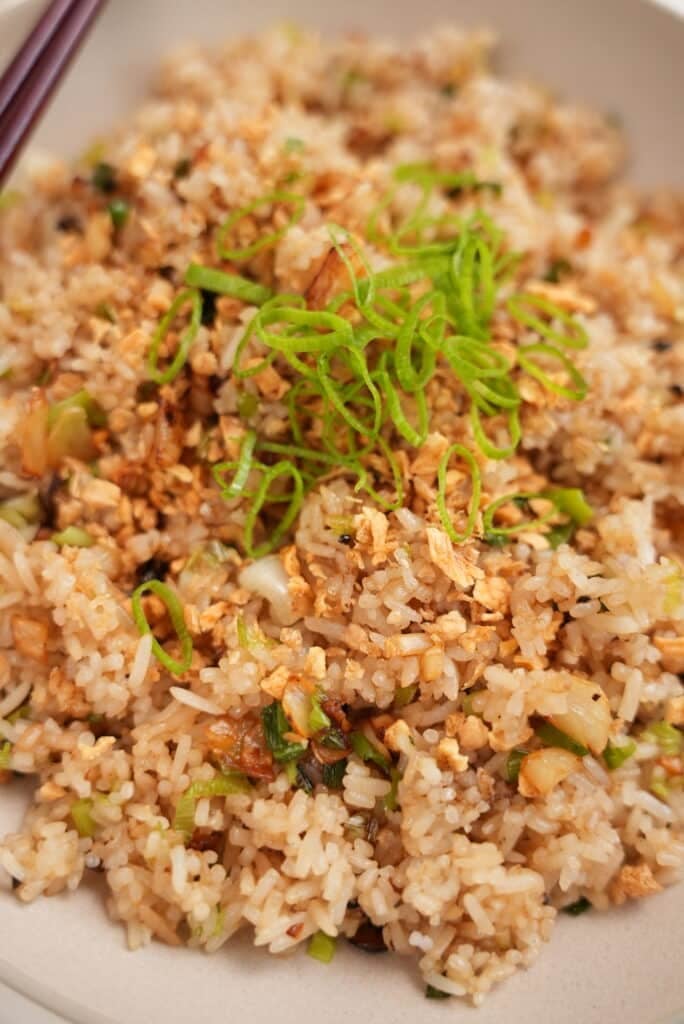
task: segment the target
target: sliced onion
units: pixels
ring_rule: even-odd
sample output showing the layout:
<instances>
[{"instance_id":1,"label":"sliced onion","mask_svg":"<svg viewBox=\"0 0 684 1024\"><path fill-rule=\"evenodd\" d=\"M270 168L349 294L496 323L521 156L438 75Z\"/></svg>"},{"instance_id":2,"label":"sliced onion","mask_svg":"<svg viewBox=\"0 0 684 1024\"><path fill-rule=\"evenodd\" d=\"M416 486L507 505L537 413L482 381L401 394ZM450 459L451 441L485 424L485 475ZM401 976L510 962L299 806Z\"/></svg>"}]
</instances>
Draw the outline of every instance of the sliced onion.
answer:
<instances>
[{"instance_id":1,"label":"sliced onion","mask_svg":"<svg viewBox=\"0 0 684 1024\"><path fill-rule=\"evenodd\" d=\"M578 743L588 748L596 756L601 755L607 744L612 720L608 699L599 685L583 678L572 676L567 694L568 710L564 713L551 716L550 720L554 726L564 732Z\"/></svg>"},{"instance_id":2,"label":"sliced onion","mask_svg":"<svg viewBox=\"0 0 684 1024\"><path fill-rule=\"evenodd\" d=\"M269 603L273 616L277 623L281 625L292 625L299 617L294 611L288 587L288 576L278 555L269 555L255 561L242 570L239 576L240 585L262 597Z\"/></svg>"},{"instance_id":3,"label":"sliced onion","mask_svg":"<svg viewBox=\"0 0 684 1024\"><path fill-rule=\"evenodd\" d=\"M582 763L580 758L566 750L554 747L539 750L525 756L521 762L518 783L519 792L524 796L530 798L546 796L562 781L572 773L581 769Z\"/></svg>"},{"instance_id":4,"label":"sliced onion","mask_svg":"<svg viewBox=\"0 0 684 1024\"><path fill-rule=\"evenodd\" d=\"M307 738L312 735L309 720L311 709L311 699L313 688L300 681L289 681L285 687L282 697L282 707L288 720L298 735Z\"/></svg>"}]
</instances>

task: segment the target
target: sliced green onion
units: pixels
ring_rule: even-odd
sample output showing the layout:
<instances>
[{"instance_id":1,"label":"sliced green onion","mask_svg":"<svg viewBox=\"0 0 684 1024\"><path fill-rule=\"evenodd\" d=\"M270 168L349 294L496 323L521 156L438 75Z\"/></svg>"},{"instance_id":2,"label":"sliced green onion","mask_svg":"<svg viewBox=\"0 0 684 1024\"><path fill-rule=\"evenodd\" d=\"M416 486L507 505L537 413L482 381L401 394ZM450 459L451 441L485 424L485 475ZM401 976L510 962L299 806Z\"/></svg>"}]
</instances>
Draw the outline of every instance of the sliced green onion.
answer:
<instances>
[{"instance_id":1,"label":"sliced green onion","mask_svg":"<svg viewBox=\"0 0 684 1024\"><path fill-rule=\"evenodd\" d=\"M191 348L201 324L202 310L202 294L196 289L186 289L177 295L167 312L159 323L153 335L147 360L149 377L158 384L168 384L176 378L186 363ZM165 339L175 319L188 303L191 308L189 322L181 334L176 352L167 368L163 371L158 367L160 346Z\"/></svg>"},{"instance_id":2,"label":"sliced green onion","mask_svg":"<svg viewBox=\"0 0 684 1024\"><path fill-rule=\"evenodd\" d=\"M508 299L507 308L515 320L549 340L566 348L579 349L587 348L588 343L587 332L577 320L554 303L543 297L528 293L520 293ZM564 333L553 326L556 321L567 329Z\"/></svg>"},{"instance_id":3,"label":"sliced green onion","mask_svg":"<svg viewBox=\"0 0 684 1024\"><path fill-rule=\"evenodd\" d=\"M471 452L459 444L454 444L445 451L440 460L438 468L438 489L436 502L441 521L445 531L454 543L462 543L472 535L478 514L481 492L481 474L479 466ZM460 533L455 529L447 507L446 500L447 473L450 460L456 453L467 465L470 473L471 481L471 495L465 529Z\"/></svg>"},{"instance_id":4,"label":"sliced green onion","mask_svg":"<svg viewBox=\"0 0 684 1024\"><path fill-rule=\"evenodd\" d=\"M609 771L614 771L620 768L628 759L632 757L636 750L636 742L629 740L621 745L617 745L609 741L603 752L602 756Z\"/></svg>"},{"instance_id":5,"label":"sliced green onion","mask_svg":"<svg viewBox=\"0 0 684 1024\"><path fill-rule=\"evenodd\" d=\"M191 784L178 801L173 822L173 829L182 833L189 838L194 830L196 806L198 800L204 798L224 797L237 794L250 794L251 786L243 774L236 772L221 773L210 780L197 781Z\"/></svg>"},{"instance_id":6,"label":"sliced green onion","mask_svg":"<svg viewBox=\"0 0 684 1024\"><path fill-rule=\"evenodd\" d=\"M588 390L587 381L564 352L552 345L540 343L526 346L518 350L518 363L528 374L536 379L548 390L574 401L581 401L586 397ZM530 356L541 355L560 363L574 387L559 384Z\"/></svg>"},{"instance_id":7,"label":"sliced green onion","mask_svg":"<svg viewBox=\"0 0 684 1024\"><path fill-rule=\"evenodd\" d=\"M178 660L170 656L153 636L152 649L159 662L170 672L177 675L182 674L188 670L192 662L193 642L185 622L183 607L176 593L167 585L158 580L154 579L145 582L136 588L131 597L132 614L136 625L141 635L153 634L142 605L142 598L145 593L152 592L163 602L168 612L173 627L176 632L181 648L182 659Z\"/></svg>"},{"instance_id":8,"label":"sliced green onion","mask_svg":"<svg viewBox=\"0 0 684 1024\"><path fill-rule=\"evenodd\" d=\"M0 771L6 771L10 769L11 755L12 747L11 742L7 741L0 745Z\"/></svg>"},{"instance_id":9,"label":"sliced green onion","mask_svg":"<svg viewBox=\"0 0 684 1024\"><path fill-rule=\"evenodd\" d=\"M642 739L644 739L656 742L662 751L667 756L674 756L682 752L684 741L684 737L680 731L673 725L665 721L650 723L642 735Z\"/></svg>"},{"instance_id":10,"label":"sliced green onion","mask_svg":"<svg viewBox=\"0 0 684 1024\"><path fill-rule=\"evenodd\" d=\"M519 748L515 748L509 752L504 763L503 774L504 778L508 783L513 784L517 783L521 765L524 758L528 753L527 749Z\"/></svg>"},{"instance_id":11,"label":"sliced green onion","mask_svg":"<svg viewBox=\"0 0 684 1024\"><path fill-rule=\"evenodd\" d=\"M244 526L244 546L249 557L256 559L276 548L282 538L287 532L299 513L304 494L304 486L301 474L294 464L283 460L268 468L264 467L261 481L245 517ZM264 505L273 500L269 495L270 488L275 480L282 476L291 477L293 489L287 500L288 504L282 516L270 533L269 538L257 546L254 545L254 532L257 519Z\"/></svg>"},{"instance_id":12,"label":"sliced green onion","mask_svg":"<svg viewBox=\"0 0 684 1024\"><path fill-rule=\"evenodd\" d=\"M111 201L108 205L107 209L109 213L112 224L115 230L119 230L124 227L130 214L130 209L129 205L125 200L117 198Z\"/></svg>"},{"instance_id":13,"label":"sliced green onion","mask_svg":"<svg viewBox=\"0 0 684 1024\"><path fill-rule=\"evenodd\" d=\"M471 426L475 440L483 452L488 458L498 460L508 458L514 454L521 438L521 429L520 420L517 408L510 410L507 416L508 423L509 445L504 447L498 447L489 439L483 427L478 407L473 403L470 412Z\"/></svg>"},{"instance_id":14,"label":"sliced green onion","mask_svg":"<svg viewBox=\"0 0 684 1024\"><path fill-rule=\"evenodd\" d=\"M250 430L245 433L241 446L238 462L225 462L216 464L212 468L212 475L219 486L225 499L231 499L239 497L244 491L250 473L253 467L253 455L257 438L255 430ZM230 485L226 485L222 475L229 470L235 470L234 475Z\"/></svg>"},{"instance_id":15,"label":"sliced green onion","mask_svg":"<svg viewBox=\"0 0 684 1024\"><path fill-rule=\"evenodd\" d=\"M547 498L554 503L559 512L567 514L577 526L585 526L592 520L594 511L587 501L582 490L578 488L546 488L542 493L543 497Z\"/></svg>"},{"instance_id":16,"label":"sliced green onion","mask_svg":"<svg viewBox=\"0 0 684 1024\"><path fill-rule=\"evenodd\" d=\"M392 812L398 810L398 788L402 775L398 768L390 766L390 778L391 786L390 790L383 799L383 808L388 811Z\"/></svg>"},{"instance_id":17,"label":"sliced green onion","mask_svg":"<svg viewBox=\"0 0 684 1024\"><path fill-rule=\"evenodd\" d=\"M336 939L327 935L321 931L317 931L310 939L307 948L307 952L309 956L323 963L327 964L331 962L335 954L336 948Z\"/></svg>"},{"instance_id":18,"label":"sliced green onion","mask_svg":"<svg viewBox=\"0 0 684 1024\"><path fill-rule=\"evenodd\" d=\"M354 752L362 761L374 763L378 767L386 774L389 775L392 766L390 760L376 747L371 743L363 733L356 731L351 734L350 739L351 747Z\"/></svg>"},{"instance_id":19,"label":"sliced green onion","mask_svg":"<svg viewBox=\"0 0 684 1024\"><path fill-rule=\"evenodd\" d=\"M412 703L418 691L418 684L412 684L407 686L398 688L395 692L393 704L394 708L399 709L404 707Z\"/></svg>"},{"instance_id":20,"label":"sliced green onion","mask_svg":"<svg viewBox=\"0 0 684 1024\"><path fill-rule=\"evenodd\" d=\"M325 699L325 695L316 691L311 700L311 710L309 714L308 722L309 728L312 733L318 733L331 727L331 721L327 714L321 709L321 700Z\"/></svg>"},{"instance_id":21,"label":"sliced green onion","mask_svg":"<svg viewBox=\"0 0 684 1024\"><path fill-rule=\"evenodd\" d=\"M589 752L588 748L579 743L553 725L549 722L545 722L536 729L536 734L546 746L557 747L567 750L579 757L585 757Z\"/></svg>"},{"instance_id":22,"label":"sliced green onion","mask_svg":"<svg viewBox=\"0 0 684 1024\"><path fill-rule=\"evenodd\" d=\"M76 526L70 526L60 532L52 534L51 540L59 546L68 546L85 548L90 547L95 543L94 538L86 531Z\"/></svg>"},{"instance_id":23,"label":"sliced green onion","mask_svg":"<svg viewBox=\"0 0 684 1024\"><path fill-rule=\"evenodd\" d=\"M65 411L80 409L85 412L89 426L98 428L106 426L107 418L102 408L86 389L82 389L72 395L58 402L51 404L49 408L47 424L49 429L56 425Z\"/></svg>"},{"instance_id":24,"label":"sliced green onion","mask_svg":"<svg viewBox=\"0 0 684 1024\"><path fill-rule=\"evenodd\" d=\"M74 825L80 836L91 838L94 836L97 826L92 816L93 800L86 798L76 800L71 806L70 815Z\"/></svg>"},{"instance_id":25,"label":"sliced green onion","mask_svg":"<svg viewBox=\"0 0 684 1024\"><path fill-rule=\"evenodd\" d=\"M260 306L273 297L273 292L267 287L251 281L237 274L230 273L197 264L192 262L185 273L184 281L189 287L233 297L248 304Z\"/></svg>"},{"instance_id":26,"label":"sliced green onion","mask_svg":"<svg viewBox=\"0 0 684 1024\"><path fill-rule=\"evenodd\" d=\"M652 777L649 786L650 791L657 797L665 802L667 802L670 792L670 785L667 779L664 778Z\"/></svg>"},{"instance_id":27,"label":"sliced green onion","mask_svg":"<svg viewBox=\"0 0 684 1024\"><path fill-rule=\"evenodd\" d=\"M263 708L261 714L263 730L267 745L276 760L284 763L298 758L307 750L307 743L289 741L285 738L285 734L290 734L292 730L281 704L278 700Z\"/></svg>"},{"instance_id":28,"label":"sliced green onion","mask_svg":"<svg viewBox=\"0 0 684 1024\"><path fill-rule=\"evenodd\" d=\"M286 233L303 216L305 207L305 198L299 194L284 192L272 192L235 211L222 223L217 236L217 249L219 258L231 261L242 262L249 260L259 252L276 244ZM275 205L282 204L291 206L294 210L285 226L262 237L244 248L232 248L226 244L226 239L236 224L241 220L261 208Z\"/></svg>"}]
</instances>

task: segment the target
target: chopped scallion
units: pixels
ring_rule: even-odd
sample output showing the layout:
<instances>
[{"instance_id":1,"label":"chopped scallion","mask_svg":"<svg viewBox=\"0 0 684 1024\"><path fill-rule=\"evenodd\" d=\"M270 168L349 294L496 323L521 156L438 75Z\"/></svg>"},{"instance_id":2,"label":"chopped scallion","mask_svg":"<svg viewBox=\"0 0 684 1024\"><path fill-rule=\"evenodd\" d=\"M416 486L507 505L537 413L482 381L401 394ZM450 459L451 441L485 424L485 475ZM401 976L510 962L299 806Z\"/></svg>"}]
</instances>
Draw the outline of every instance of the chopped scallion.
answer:
<instances>
[{"instance_id":1,"label":"chopped scallion","mask_svg":"<svg viewBox=\"0 0 684 1024\"><path fill-rule=\"evenodd\" d=\"M536 734L546 746L557 747L567 750L579 757L585 757L589 752L588 748L576 741L549 722L545 722L536 728Z\"/></svg>"},{"instance_id":2,"label":"chopped scallion","mask_svg":"<svg viewBox=\"0 0 684 1024\"><path fill-rule=\"evenodd\" d=\"M151 634L152 630L147 620L141 598L150 591L161 600L166 608L181 647L181 660L174 658L168 654L153 635L152 649L159 662L170 672L179 676L188 670L192 662L193 642L185 621L183 607L176 593L166 584L154 579L143 582L133 593L131 598L132 612L135 623L142 635Z\"/></svg>"},{"instance_id":3,"label":"chopped scallion","mask_svg":"<svg viewBox=\"0 0 684 1024\"><path fill-rule=\"evenodd\" d=\"M323 963L327 964L331 962L335 954L336 948L336 939L328 935L321 931L317 931L310 939L307 948L307 952L309 956Z\"/></svg>"}]
</instances>

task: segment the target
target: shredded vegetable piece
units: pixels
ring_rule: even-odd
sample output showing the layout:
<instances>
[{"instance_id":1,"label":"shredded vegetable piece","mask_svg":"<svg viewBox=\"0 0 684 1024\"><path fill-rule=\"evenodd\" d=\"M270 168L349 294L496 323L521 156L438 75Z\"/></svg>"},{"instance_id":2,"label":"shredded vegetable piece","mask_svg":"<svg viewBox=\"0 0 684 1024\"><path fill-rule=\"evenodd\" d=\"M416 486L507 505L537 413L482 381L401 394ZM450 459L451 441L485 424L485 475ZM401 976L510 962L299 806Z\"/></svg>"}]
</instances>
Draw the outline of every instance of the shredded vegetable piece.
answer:
<instances>
[{"instance_id":1,"label":"shredded vegetable piece","mask_svg":"<svg viewBox=\"0 0 684 1024\"><path fill-rule=\"evenodd\" d=\"M7 741L0 745L0 771L5 771L9 770L10 766L11 752L12 748L11 743Z\"/></svg>"},{"instance_id":2,"label":"shredded vegetable piece","mask_svg":"<svg viewBox=\"0 0 684 1024\"><path fill-rule=\"evenodd\" d=\"M159 661L169 672L179 675L187 671L191 665L193 648L193 642L185 622L183 607L176 593L167 585L156 579L143 582L131 595L132 615L141 635L151 634L152 630L147 620L141 599L145 593L152 592L162 601L166 608L181 647L181 660L175 659L167 653L153 635L152 650Z\"/></svg>"}]
</instances>

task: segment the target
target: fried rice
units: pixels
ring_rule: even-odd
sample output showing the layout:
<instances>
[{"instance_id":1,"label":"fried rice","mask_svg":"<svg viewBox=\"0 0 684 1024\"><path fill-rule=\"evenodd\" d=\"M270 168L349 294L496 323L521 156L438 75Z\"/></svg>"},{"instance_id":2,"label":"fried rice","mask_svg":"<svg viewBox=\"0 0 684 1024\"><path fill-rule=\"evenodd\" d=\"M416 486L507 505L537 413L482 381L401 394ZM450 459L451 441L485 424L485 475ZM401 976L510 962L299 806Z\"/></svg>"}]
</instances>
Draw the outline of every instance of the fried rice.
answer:
<instances>
[{"instance_id":1,"label":"fried rice","mask_svg":"<svg viewBox=\"0 0 684 1024\"><path fill-rule=\"evenodd\" d=\"M481 1000L492 985L534 960L561 910L599 910L653 895L680 879L684 862L682 730L684 723L684 534L684 201L670 194L641 195L620 180L626 150L615 120L565 103L534 85L497 78L489 66L493 37L447 28L406 47L354 36L330 43L298 30L282 28L211 51L188 49L166 62L144 107L74 164L37 160L22 193L0 211L0 746L1 782L33 776L36 793L22 826L0 844L0 861L21 901L75 889L89 871L105 873L108 911L135 950L153 939L216 951L241 928L274 954L308 945L313 956L331 957L335 939L414 956L429 992ZM588 387L582 400L564 393L554 366L541 376L512 370L520 396L521 439L506 458L491 458L475 444L466 387L440 363L425 388L430 430L416 447L388 420L381 429L385 447L363 455L378 501L353 478L343 457L315 479L274 551L249 558L245 538L255 492L221 487L212 465L238 466L247 433L290 445L296 369L283 357L261 366L264 348L254 335L246 341L252 376L235 375L236 354L257 308L235 294L206 294L185 363L174 377L155 382L150 349L169 361L183 331L158 332L191 264L217 267L322 311L352 283L355 257L379 272L398 261L368 228L379 203L386 230L416 206L416 183L393 188L398 167L471 175L486 188L437 190L431 197L434 228L483 210L518 257L500 288L487 342L514 363L523 344L540 343L535 326L514 316L508 297L524 292L582 329L590 344L571 358ZM271 239L240 264L216 260L215 232L237 210L239 244ZM437 472L452 444L473 452L481 482L471 535L456 543L438 506L462 530L476 484L456 456ZM551 487L579 496L586 513L573 523L543 502ZM259 543L274 533L277 507L263 505L252 525ZM505 419L493 415L489 433L505 449ZM348 233L345 264L330 223ZM303 196L296 221L281 194ZM486 507L513 493L487 521Z\"/></svg>"}]
</instances>

